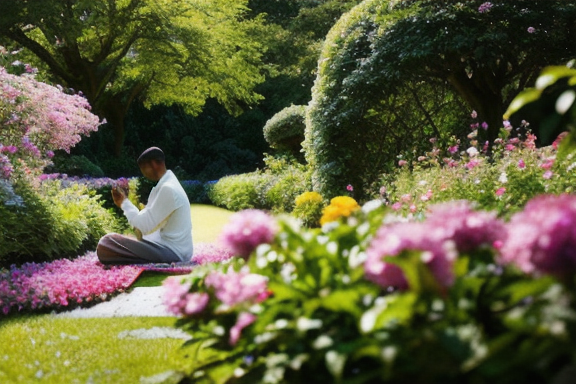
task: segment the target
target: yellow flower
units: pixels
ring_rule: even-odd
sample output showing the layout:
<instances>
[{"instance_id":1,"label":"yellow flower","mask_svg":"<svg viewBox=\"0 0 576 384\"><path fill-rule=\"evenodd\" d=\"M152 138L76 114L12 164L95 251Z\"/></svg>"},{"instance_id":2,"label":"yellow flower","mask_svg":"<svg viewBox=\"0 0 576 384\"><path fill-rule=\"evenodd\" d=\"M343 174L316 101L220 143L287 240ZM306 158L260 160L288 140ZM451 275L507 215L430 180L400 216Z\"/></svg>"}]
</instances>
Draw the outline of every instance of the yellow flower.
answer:
<instances>
[{"instance_id":1,"label":"yellow flower","mask_svg":"<svg viewBox=\"0 0 576 384\"><path fill-rule=\"evenodd\" d=\"M319 193L315 192L304 192L295 199L295 205L298 206L308 203L319 203L323 201L322 197Z\"/></svg>"},{"instance_id":2,"label":"yellow flower","mask_svg":"<svg viewBox=\"0 0 576 384\"><path fill-rule=\"evenodd\" d=\"M346 217L356 210L360 209L360 207L356 201L352 198L347 196L338 196L333 198L328 206L324 208L322 217L320 220L320 224L323 225L326 223L338 220L341 217Z\"/></svg>"}]
</instances>

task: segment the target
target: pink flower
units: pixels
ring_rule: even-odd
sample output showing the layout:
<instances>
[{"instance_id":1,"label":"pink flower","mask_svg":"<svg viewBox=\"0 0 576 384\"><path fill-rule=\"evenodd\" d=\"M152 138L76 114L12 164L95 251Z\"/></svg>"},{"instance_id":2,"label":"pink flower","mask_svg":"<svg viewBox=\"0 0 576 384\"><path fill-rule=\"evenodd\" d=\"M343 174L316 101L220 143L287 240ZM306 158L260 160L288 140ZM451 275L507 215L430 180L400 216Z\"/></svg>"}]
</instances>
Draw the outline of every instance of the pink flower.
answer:
<instances>
[{"instance_id":1,"label":"pink flower","mask_svg":"<svg viewBox=\"0 0 576 384\"><path fill-rule=\"evenodd\" d=\"M346 188L348 192L349 191L352 192L353 190L353 186L349 184Z\"/></svg>"},{"instance_id":2,"label":"pink flower","mask_svg":"<svg viewBox=\"0 0 576 384\"><path fill-rule=\"evenodd\" d=\"M209 295L205 293L199 292L201 293L188 293L185 298L186 303L182 311L184 315L191 316L201 313L206 307L208 303L209 299Z\"/></svg>"},{"instance_id":3,"label":"pink flower","mask_svg":"<svg viewBox=\"0 0 576 384\"><path fill-rule=\"evenodd\" d=\"M230 345L236 345L240 337L242 330L246 327L254 322L257 318L254 314L246 312L241 312L238 316L236 324L230 329L230 337L229 341Z\"/></svg>"},{"instance_id":4,"label":"pink flower","mask_svg":"<svg viewBox=\"0 0 576 384\"><path fill-rule=\"evenodd\" d=\"M513 215L507 225L508 237L501 249L501 256L499 261L503 264L512 264L518 266L523 272L530 273L540 271L562 277L574 276L576 272L576 196L564 194L559 196L545 195L539 196L529 201L523 210Z\"/></svg>"},{"instance_id":5,"label":"pink flower","mask_svg":"<svg viewBox=\"0 0 576 384\"><path fill-rule=\"evenodd\" d=\"M527 29L528 33L533 33L537 30L533 27L530 27Z\"/></svg>"},{"instance_id":6,"label":"pink flower","mask_svg":"<svg viewBox=\"0 0 576 384\"><path fill-rule=\"evenodd\" d=\"M543 178L547 180L552 178L553 174L553 172L549 170L547 171L543 174Z\"/></svg>"},{"instance_id":7,"label":"pink flower","mask_svg":"<svg viewBox=\"0 0 576 384\"><path fill-rule=\"evenodd\" d=\"M402 203L398 202L397 202L393 204L392 204L391 208L395 211L397 211L401 209L402 207Z\"/></svg>"},{"instance_id":8,"label":"pink flower","mask_svg":"<svg viewBox=\"0 0 576 384\"><path fill-rule=\"evenodd\" d=\"M481 4L479 8L478 7L478 12L482 13L486 13L490 11L490 10L493 6L494 5L490 2L486 2L482 4Z\"/></svg>"},{"instance_id":9,"label":"pink flower","mask_svg":"<svg viewBox=\"0 0 576 384\"><path fill-rule=\"evenodd\" d=\"M502 196L506 191L506 188L505 187L501 187L497 189L495 193L497 197L498 196Z\"/></svg>"},{"instance_id":10,"label":"pink flower","mask_svg":"<svg viewBox=\"0 0 576 384\"><path fill-rule=\"evenodd\" d=\"M405 160L399 160L398 163L399 166L401 167L407 164L407 161Z\"/></svg>"},{"instance_id":11,"label":"pink flower","mask_svg":"<svg viewBox=\"0 0 576 384\"><path fill-rule=\"evenodd\" d=\"M194 254L191 260L198 264L217 263L231 258L235 255L227 248L213 243L199 243L194 245Z\"/></svg>"},{"instance_id":12,"label":"pink flower","mask_svg":"<svg viewBox=\"0 0 576 384\"><path fill-rule=\"evenodd\" d=\"M249 269L243 269L237 273L231 268L229 268L226 274L216 271L210 273L205 279L205 285L214 289L216 297L224 304L231 307L242 304L252 304L260 302L266 299L270 294L267 288L267 278L261 275L249 273Z\"/></svg>"},{"instance_id":13,"label":"pink flower","mask_svg":"<svg viewBox=\"0 0 576 384\"><path fill-rule=\"evenodd\" d=\"M459 146L457 145L453 145L455 146L450 146L448 149L449 153L454 154L458 152Z\"/></svg>"},{"instance_id":14,"label":"pink flower","mask_svg":"<svg viewBox=\"0 0 576 384\"><path fill-rule=\"evenodd\" d=\"M248 209L234 214L222 230L221 239L222 244L241 257L246 258L255 250L258 245L272 242L279 228L274 218L263 211L252 209Z\"/></svg>"},{"instance_id":15,"label":"pink flower","mask_svg":"<svg viewBox=\"0 0 576 384\"><path fill-rule=\"evenodd\" d=\"M523 159L520 159L518 162L518 168L521 169L525 169L526 165Z\"/></svg>"},{"instance_id":16,"label":"pink flower","mask_svg":"<svg viewBox=\"0 0 576 384\"><path fill-rule=\"evenodd\" d=\"M471 114L471 117L474 119L478 118L477 117L477 113L474 109Z\"/></svg>"},{"instance_id":17,"label":"pink flower","mask_svg":"<svg viewBox=\"0 0 576 384\"><path fill-rule=\"evenodd\" d=\"M483 122L481 125L482 129L487 130L489 126L488 125L486 122Z\"/></svg>"},{"instance_id":18,"label":"pink flower","mask_svg":"<svg viewBox=\"0 0 576 384\"><path fill-rule=\"evenodd\" d=\"M540 168L547 170L551 169L553 167L555 159L546 159L540 166Z\"/></svg>"}]
</instances>

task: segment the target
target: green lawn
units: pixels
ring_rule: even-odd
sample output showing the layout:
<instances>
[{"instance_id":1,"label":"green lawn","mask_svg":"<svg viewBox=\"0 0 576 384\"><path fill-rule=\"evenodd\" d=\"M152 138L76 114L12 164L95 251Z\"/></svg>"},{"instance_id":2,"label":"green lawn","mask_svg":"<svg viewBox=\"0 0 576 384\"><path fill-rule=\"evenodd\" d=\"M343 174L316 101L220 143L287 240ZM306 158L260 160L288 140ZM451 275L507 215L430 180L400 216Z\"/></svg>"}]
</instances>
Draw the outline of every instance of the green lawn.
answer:
<instances>
[{"instance_id":1,"label":"green lawn","mask_svg":"<svg viewBox=\"0 0 576 384\"><path fill-rule=\"evenodd\" d=\"M49 314L40 315L13 315L0 320L0 384L25 383L51 383L55 384L92 383L136 384L141 383L175 383L182 371L189 372L195 362L208 358L201 353L196 356L192 351L182 348L183 340L173 338L145 339L121 337L126 331L159 327L173 327L175 318L123 318L81 319L59 318ZM207 205L191 205L194 243L215 241L232 212ZM151 280L141 285L159 285L166 275L148 276ZM163 381L165 377L171 376L173 380Z\"/></svg>"}]
</instances>

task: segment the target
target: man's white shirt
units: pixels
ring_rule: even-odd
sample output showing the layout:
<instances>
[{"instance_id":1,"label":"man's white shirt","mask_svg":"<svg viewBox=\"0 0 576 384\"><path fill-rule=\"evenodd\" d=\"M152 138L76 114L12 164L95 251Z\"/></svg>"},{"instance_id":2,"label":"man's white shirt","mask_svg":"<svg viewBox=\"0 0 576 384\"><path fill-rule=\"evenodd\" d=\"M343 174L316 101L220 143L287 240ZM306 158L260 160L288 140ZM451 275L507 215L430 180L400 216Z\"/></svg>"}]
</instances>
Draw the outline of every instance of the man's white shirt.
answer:
<instances>
[{"instance_id":1,"label":"man's white shirt","mask_svg":"<svg viewBox=\"0 0 576 384\"><path fill-rule=\"evenodd\" d=\"M185 192L178 180L172 171L167 170L150 193L147 205L144 209L140 210L128 199L124 199L121 207L130 224L142 232L144 239L158 243L167 247L174 251L182 261L189 261L193 253L192 232L192 226L189 201Z\"/></svg>"}]
</instances>

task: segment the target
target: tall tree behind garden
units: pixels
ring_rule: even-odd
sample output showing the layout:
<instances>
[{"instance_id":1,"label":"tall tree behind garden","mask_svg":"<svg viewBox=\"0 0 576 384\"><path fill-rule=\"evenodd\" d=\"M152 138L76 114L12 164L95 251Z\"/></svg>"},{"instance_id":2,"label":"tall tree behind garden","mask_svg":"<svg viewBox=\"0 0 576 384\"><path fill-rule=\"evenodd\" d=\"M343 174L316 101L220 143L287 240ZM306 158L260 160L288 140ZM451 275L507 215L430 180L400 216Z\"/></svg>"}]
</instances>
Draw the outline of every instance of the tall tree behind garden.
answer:
<instances>
[{"instance_id":1,"label":"tall tree behind garden","mask_svg":"<svg viewBox=\"0 0 576 384\"><path fill-rule=\"evenodd\" d=\"M188 113L196 114L200 112L207 98L215 98L231 113L238 114L244 105L256 103L261 98L252 88L264 80L261 67L261 56L265 48L255 38L261 32L262 18L247 18L246 0L212 0L199 2L190 0L27 0L3 0L0 6L0 34L32 52L46 67L56 81L83 93L100 116L105 118L113 129L115 155L120 154L124 137L124 119L132 102L139 97L148 106L156 104L182 104Z\"/></svg>"}]
</instances>

